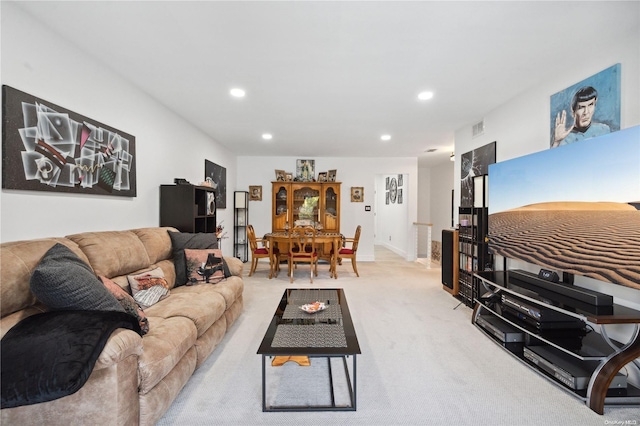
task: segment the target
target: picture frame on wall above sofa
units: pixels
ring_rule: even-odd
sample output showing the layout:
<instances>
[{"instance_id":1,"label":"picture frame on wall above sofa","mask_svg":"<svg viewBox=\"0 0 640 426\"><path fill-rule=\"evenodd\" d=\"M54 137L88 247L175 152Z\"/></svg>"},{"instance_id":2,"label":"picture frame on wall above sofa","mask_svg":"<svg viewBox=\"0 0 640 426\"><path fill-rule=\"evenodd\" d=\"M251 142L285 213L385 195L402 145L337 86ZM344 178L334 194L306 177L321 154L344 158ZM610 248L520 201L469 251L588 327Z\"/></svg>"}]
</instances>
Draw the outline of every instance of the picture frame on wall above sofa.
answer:
<instances>
[{"instance_id":1,"label":"picture frame on wall above sofa","mask_svg":"<svg viewBox=\"0 0 640 426\"><path fill-rule=\"evenodd\" d=\"M136 197L136 145L134 136L50 102L3 84L2 89L3 106L2 129L2 187L6 189Z\"/></svg>"},{"instance_id":2,"label":"picture frame on wall above sofa","mask_svg":"<svg viewBox=\"0 0 640 426\"><path fill-rule=\"evenodd\" d=\"M218 209L222 209L226 208L226 168L223 167L205 159L205 179L210 178L213 182L213 186L216 196L216 206Z\"/></svg>"}]
</instances>

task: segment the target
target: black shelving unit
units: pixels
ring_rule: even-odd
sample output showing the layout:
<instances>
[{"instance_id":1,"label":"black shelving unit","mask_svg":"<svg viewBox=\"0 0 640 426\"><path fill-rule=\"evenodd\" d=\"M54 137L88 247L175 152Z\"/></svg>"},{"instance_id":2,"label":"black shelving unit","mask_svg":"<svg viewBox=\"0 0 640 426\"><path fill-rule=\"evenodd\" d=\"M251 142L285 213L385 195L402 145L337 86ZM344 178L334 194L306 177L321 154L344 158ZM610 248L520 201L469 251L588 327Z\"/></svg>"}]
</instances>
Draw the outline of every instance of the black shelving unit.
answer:
<instances>
[{"instance_id":1,"label":"black shelving unit","mask_svg":"<svg viewBox=\"0 0 640 426\"><path fill-rule=\"evenodd\" d=\"M459 227L458 238L459 260L458 283L458 297L466 306L473 307L479 291L480 280L474 276L474 272L493 270L493 257L489 252L487 240L488 228L488 209L486 199L487 175L474 177L473 207L459 207Z\"/></svg>"},{"instance_id":2,"label":"black shelving unit","mask_svg":"<svg viewBox=\"0 0 640 426\"><path fill-rule=\"evenodd\" d=\"M215 191L213 188L204 186L186 185L161 185L160 190L160 226L168 226L176 228L181 232L198 233L216 233L216 214Z\"/></svg>"},{"instance_id":3,"label":"black shelving unit","mask_svg":"<svg viewBox=\"0 0 640 426\"><path fill-rule=\"evenodd\" d=\"M234 253L236 257L244 262L248 262L248 241L246 229L249 219L249 213L248 209L249 203L249 193L246 191L234 191Z\"/></svg>"}]
</instances>

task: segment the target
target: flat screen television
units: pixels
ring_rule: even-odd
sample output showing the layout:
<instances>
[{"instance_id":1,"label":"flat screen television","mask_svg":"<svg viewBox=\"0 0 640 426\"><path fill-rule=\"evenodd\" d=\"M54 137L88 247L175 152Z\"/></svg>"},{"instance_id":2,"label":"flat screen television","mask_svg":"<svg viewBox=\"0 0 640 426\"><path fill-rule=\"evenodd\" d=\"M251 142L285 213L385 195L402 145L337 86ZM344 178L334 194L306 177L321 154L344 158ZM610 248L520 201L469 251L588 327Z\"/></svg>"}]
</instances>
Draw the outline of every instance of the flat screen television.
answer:
<instances>
[{"instance_id":1,"label":"flat screen television","mask_svg":"<svg viewBox=\"0 0 640 426\"><path fill-rule=\"evenodd\" d=\"M589 277L602 281L640 289L640 125L609 134L490 165L489 170L488 198L489 202L488 231L489 250L493 253L507 258L520 260L567 273Z\"/></svg>"}]
</instances>

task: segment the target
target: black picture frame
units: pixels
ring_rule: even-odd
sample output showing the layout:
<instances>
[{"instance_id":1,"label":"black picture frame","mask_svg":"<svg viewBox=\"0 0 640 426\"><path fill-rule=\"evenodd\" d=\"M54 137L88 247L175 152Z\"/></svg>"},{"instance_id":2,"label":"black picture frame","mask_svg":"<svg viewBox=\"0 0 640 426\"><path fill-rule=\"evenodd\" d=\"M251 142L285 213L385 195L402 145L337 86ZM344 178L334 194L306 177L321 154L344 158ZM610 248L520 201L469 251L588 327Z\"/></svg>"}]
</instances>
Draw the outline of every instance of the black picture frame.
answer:
<instances>
[{"instance_id":1,"label":"black picture frame","mask_svg":"<svg viewBox=\"0 0 640 426\"><path fill-rule=\"evenodd\" d=\"M3 84L2 89L3 100L2 107L2 187L6 189L131 197L137 196L135 137L122 131L45 100Z\"/></svg>"}]
</instances>

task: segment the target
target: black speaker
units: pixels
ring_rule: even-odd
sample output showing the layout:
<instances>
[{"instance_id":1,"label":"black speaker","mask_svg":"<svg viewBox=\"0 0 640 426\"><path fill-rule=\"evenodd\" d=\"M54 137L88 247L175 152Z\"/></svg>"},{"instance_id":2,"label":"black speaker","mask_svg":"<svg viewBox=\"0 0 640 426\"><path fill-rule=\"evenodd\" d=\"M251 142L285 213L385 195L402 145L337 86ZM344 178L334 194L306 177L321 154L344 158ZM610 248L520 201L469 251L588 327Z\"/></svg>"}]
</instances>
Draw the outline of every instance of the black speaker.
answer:
<instances>
[{"instance_id":1,"label":"black speaker","mask_svg":"<svg viewBox=\"0 0 640 426\"><path fill-rule=\"evenodd\" d=\"M442 244L441 267L442 284L452 290L454 289L454 255L457 256L454 252L454 244L455 232L451 230L442 230Z\"/></svg>"}]
</instances>

